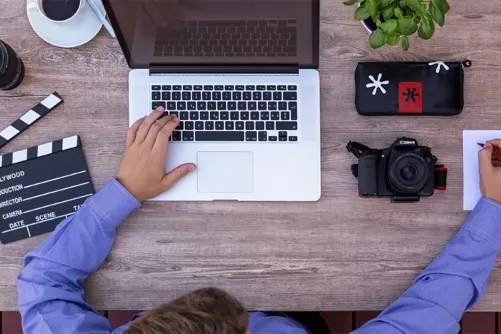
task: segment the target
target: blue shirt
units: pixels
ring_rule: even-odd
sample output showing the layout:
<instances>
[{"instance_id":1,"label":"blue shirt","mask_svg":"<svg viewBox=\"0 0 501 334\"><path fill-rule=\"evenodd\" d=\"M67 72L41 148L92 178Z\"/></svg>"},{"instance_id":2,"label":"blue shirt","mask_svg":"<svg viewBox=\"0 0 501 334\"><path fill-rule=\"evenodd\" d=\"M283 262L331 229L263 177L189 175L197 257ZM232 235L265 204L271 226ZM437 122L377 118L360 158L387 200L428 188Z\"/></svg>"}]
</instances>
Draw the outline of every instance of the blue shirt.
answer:
<instances>
[{"instance_id":1,"label":"blue shirt","mask_svg":"<svg viewBox=\"0 0 501 334\"><path fill-rule=\"evenodd\" d=\"M22 270L18 277L18 304L22 317L24 333L123 333L130 324L126 324L113 330L106 318L97 313L85 299L83 285L86 278L97 270L111 250L115 237L115 229L133 211L142 205L115 180L111 180L100 192L88 199L78 212L64 221L44 240L40 246L25 256ZM398 333L458 333L459 321L465 311L477 303L485 292L488 278L497 256L501 240L501 205L483 197L466 222L433 262L417 278L414 283L402 296L389 306L376 318L354 332L358 334L381 333L387 334ZM250 314L249 327L251 334L307 334L303 326L293 320L285 317L271 316L261 312L254 312Z\"/></svg>"}]
</instances>

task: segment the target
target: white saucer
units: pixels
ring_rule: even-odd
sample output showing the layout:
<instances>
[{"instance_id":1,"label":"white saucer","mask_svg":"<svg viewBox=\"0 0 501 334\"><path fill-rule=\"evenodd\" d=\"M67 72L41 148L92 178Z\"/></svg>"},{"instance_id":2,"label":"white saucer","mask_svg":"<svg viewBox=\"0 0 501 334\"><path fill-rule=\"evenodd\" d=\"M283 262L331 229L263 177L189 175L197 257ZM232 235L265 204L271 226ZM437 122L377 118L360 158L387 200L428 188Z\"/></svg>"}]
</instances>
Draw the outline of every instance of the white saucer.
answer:
<instances>
[{"instance_id":1,"label":"white saucer","mask_svg":"<svg viewBox=\"0 0 501 334\"><path fill-rule=\"evenodd\" d=\"M58 23L52 21L48 19L36 8L31 8L30 4L34 3L38 0L27 0L27 13L29 21L34 31L44 40L50 44L58 47L69 48L80 46L92 40L98 33L101 29L103 25L88 3L77 16L68 22ZM101 0L94 1L104 15L107 16Z\"/></svg>"}]
</instances>

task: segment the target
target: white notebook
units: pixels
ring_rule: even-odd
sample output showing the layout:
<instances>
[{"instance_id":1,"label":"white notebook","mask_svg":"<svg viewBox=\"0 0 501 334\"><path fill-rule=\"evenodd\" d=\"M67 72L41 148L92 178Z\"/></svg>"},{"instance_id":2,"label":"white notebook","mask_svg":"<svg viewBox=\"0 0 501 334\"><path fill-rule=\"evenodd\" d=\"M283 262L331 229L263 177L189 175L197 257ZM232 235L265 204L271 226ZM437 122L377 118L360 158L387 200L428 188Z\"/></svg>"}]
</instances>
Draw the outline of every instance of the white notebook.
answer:
<instances>
[{"instance_id":1,"label":"white notebook","mask_svg":"<svg viewBox=\"0 0 501 334\"><path fill-rule=\"evenodd\" d=\"M492 139L501 138L501 130L464 130L463 134L463 209L466 211L470 211L474 208L481 196L479 181L479 173L478 152L481 148L476 143L484 143Z\"/></svg>"}]
</instances>

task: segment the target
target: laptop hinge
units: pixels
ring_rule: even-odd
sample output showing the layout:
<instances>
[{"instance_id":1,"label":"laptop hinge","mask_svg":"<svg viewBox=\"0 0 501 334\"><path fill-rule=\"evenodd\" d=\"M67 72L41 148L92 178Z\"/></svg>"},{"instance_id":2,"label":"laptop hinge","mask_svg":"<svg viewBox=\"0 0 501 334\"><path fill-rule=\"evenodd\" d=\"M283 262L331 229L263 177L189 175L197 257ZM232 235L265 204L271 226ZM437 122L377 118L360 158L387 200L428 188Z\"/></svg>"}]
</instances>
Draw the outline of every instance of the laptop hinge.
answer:
<instances>
[{"instance_id":1,"label":"laptop hinge","mask_svg":"<svg viewBox=\"0 0 501 334\"><path fill-rule=\"evenodd\" d=\"M243 66L239 65L237 66L175 66L149 67L150 75L161 74L262 74L299 74L299 65L291 66Z\"/></svg>"}]
</instances>

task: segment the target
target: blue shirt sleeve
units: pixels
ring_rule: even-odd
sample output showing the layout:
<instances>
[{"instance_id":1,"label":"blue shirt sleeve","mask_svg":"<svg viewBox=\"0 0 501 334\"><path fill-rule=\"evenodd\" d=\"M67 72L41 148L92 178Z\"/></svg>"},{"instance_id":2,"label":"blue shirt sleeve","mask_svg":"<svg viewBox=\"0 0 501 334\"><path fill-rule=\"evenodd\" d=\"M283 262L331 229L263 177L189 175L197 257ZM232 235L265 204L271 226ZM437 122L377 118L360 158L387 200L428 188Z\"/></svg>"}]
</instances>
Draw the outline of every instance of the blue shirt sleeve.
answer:
<instances>
[{"instance_id":1,"label":"blue shirt sleeve","mask_svg":"<svg viewBox=\"0 0 501 334\"><path fill-rule=\"evenodd\" d=\"M501 205L487 198L482 198L458 232L434 260L416 279L411 287L399 298L384 310L379 316L353 332L357 334L430 333L457 333L460 329L459 322L464 312L474 306L481 298L485 292L489 276L494 265L501 243Z\"/></svg>"},{"instance_id":2,"label":"blue shirt sleeve","mask_svg":"<svg viewBox=\"0 0 501 334\"><path fill-rule=\"evenodd\" d=\"M85 299L83 285L86 278L98 269L110 251L115 238L115 229L130 213L142 205L132 195L115 180L111 180L102 190L87 200L77 213L63 221L42 243L39 247L27 254L24 259L23 268L17 279L18 287L18 304L22 317L23 329L25 333L111 333L110 323L92 308Z\"/></svg>"}]
</instances>

